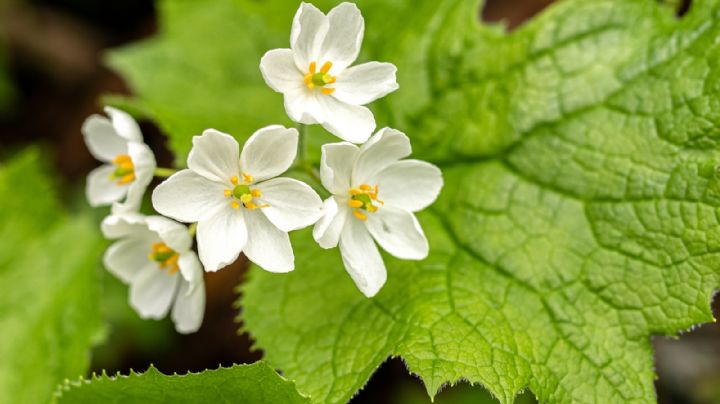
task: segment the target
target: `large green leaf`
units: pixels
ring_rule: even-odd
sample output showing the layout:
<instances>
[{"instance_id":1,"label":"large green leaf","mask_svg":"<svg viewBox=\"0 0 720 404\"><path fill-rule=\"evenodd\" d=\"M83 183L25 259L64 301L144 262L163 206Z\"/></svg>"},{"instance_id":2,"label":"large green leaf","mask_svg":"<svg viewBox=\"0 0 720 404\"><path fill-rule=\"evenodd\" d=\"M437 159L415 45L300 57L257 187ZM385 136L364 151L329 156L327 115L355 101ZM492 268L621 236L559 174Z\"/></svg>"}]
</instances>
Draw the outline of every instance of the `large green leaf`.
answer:
<instances>
[{"instance_id":1,"label":"large green leaf","mask_svg":"<svg viewBox=\"0 0 720 404\"><path fill-rule=\"evenodd\" d=\"M400 35L393 47L401 73L401 90L392 102L393 124L409 133L419 154L440 163L447 183L440 200L421 220L432 244L430 258L420 263L388 261L389 283L375 299L363 299L344 272L337 251L320 251L306 233L296 237L297 272L283 277L255 271L245 290L243 319L271 363L282 368L318 401L346 401L388 356L403 356L411 372L419 374L432 396L443 383L464 379L483 384L503 402L511 402L518 391L528 386L543 402L645 402L654 400L651 334L672 334L713 318L707 301L720 282L720 229L717 213L720 200L718 137L718 55L718 1L696 1L690 13L678 22L670 12L649 1L575 1L559 4L511 36L472 23L474 2L447 1L427 18L426 32Z\"/></svg>"},{"instance_id":2,"label":"large green leaf","mask_svg":"<svg viewBox=\"0 0 720 404\"><path fill-rule=\"evenodd\" d=\"M512 34L477 22L477 0L367 0L359 3L368 24L362 60L387 60L399 66L400 90L375 104L379 126L390 125L409 133L417 156L442 166L446 185L438 203L420 218L431 242L431 256L423 262L402 262L386 257L389 282L376 298L364 299L345 273L336 250L320 251L307 231L295 236L296 272L278 276L254 269L243 293L243 320L271 361L317 401L346 401L388 356L403 356L410 370L420 376L432 396L442 384L462 379L482 384L503 402L511 402L518 391L528 386L543 402L603 402L654 401L651 335L672 334L712 318L707 300L720 282L720 229L717 213L720 202L719 154L720 1L695 0L689 13L678 20L671 9L650 0L577 0L558 3ZM189 136L212 126L244 137L261 124L285 122L280 96L263 86L257 66L261 54L268 49L287 46L290 24L297 2L234 0L207 1L167 0L162 3L164 35L142 47L123 50L110 60L128 76L140 96L133 102L161 123L181 157L190 147ZM311 140L327 139L312 133Z\"/></svg>"},{"instance_id":3,"label":"large green leaf","mask_svg":"<svg viewBox=\"0 0 720 404\"><path fill-rule=\"evenodd\" d=\"M101 331L97 265L101 244L99 233L92 221L87 217L69 216L58 203L53 183L37 152L28 151L0 166L0 286L0 403L41 403L49 400L58 383L69 377L77 377L85 372L89 363L89 349Z\"/></svg>"},{"instance_id":4,"label":"large green leaf","mask_svg":"<svg viewBox=\"0 0 720 404\"><path fill-rule=\"evenodd\" d=\"M264 363L259 362L251 365L236 365L230 368L222 368L215 370L208 370L194 374L165 376L152 366L147 372L140 374L132 373L128 376L107 377L106 375L76 382L68 382L57 391L56 402L60 404L130 403L251 403L255 404L294 403L306 403L310 401L298 393L293 383L281 377L271 368Z\"/></svg>"}]
</instances>

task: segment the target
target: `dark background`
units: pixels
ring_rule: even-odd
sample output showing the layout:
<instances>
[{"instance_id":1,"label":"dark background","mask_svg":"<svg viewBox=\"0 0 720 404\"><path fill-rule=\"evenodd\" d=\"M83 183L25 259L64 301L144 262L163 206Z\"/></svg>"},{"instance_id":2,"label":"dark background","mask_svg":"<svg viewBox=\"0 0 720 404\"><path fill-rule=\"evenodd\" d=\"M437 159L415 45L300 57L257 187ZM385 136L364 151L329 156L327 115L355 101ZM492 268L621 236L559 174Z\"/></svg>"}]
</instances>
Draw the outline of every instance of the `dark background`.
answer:
<instances>
[{"instance_id":1,"label":"dark background","mask_svg":"<svg viewBox=\"0 0 720 404\"><path fill-rule=\"evenodd\" d=\"M0 0L0 45L4 50L15 95L11 103L0 108L0 157L4 157L26 144L39 142L45 148L63 182L63 189L81 189L86 174L97 164L85 149L80 132L81 123L90 114L101 110L99 96L108 93L130 93L121 77L101 64L103 50L141 40L157 33L155 2L139 0L50 0L24 1ZM152 363L165 373L194 371L256 361L262 357L262 352L253 351L248 335L238 335L234 319L240 309L232 307L237 297L234 288L243 277L248 263L242 259L223 271L206 275L208 302L204 325L198 333L186 336L176 334L169 322L142 321L127 307L125 287L107 275L104 279L105 311L109 322L105 342L94 350L92 370L127 373L131 368L142 372ZM655 338L658 397L661 403L720 403L720 325L708 324L684 334L679 339ZM353 399L353 403L388 403L429 402L419 379L409 375L401 359L391 359L381 366L365 388ZM502 22L511 30L550 4L551 0L488 0L481 14L483 21ZM490 402L483 389L462 385L442 391L435 402ZM164 137L151 122L140 122L146 141L157 154L160 165L168 166L172 159L164 144ZM689 1L675 0L680 15L691 6ZM533 401L529 393L519 399L523 402ZM713 299L717 318L720 299ZM68 204L76 197L67 195Z\"/></svg>"}]
</instances>

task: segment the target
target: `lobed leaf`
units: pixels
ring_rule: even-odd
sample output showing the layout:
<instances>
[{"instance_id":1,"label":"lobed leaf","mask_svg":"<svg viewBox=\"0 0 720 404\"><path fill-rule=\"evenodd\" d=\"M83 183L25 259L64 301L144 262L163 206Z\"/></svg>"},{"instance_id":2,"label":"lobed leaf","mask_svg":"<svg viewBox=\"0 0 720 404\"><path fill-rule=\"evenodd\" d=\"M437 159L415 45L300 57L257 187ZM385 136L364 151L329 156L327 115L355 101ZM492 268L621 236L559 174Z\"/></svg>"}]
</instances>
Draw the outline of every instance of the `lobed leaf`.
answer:
<instances>
[{"instance_id":1,"label":"lobed leaf","mask_svg":"<svg viewBox=\"0 0 720 404\"><path fill-rule=\"evenodd\" d=\"M300 395L295 388L293 383L280 376L271 368L262 361L249 365L235 365L229 368L222 368L183 375L164 375L152 366L144 373L138 374L132 371L129 376L118 375L112 378L105 375L95 376L90 380L81 380L77 382L67 382L56 392L56 404L131 403L202 403L217 402L234 403L238 402L249 403L308 403L307 399Z\"/></svg>"}]
</instances>

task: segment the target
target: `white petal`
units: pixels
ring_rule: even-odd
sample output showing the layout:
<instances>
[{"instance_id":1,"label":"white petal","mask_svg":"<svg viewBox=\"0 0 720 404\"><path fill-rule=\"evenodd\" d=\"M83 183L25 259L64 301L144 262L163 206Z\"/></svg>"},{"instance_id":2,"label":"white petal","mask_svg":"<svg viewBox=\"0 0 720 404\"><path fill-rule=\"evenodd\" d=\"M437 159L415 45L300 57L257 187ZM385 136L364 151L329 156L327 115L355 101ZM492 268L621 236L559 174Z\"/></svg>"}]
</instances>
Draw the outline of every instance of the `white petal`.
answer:
<instances>
[{"instance_id":1,"label":"white petal","mask_svg":"<svg viewBox=\"0 0 720 404\"><path fill-rule=\"evenodd\" d=\"M143 143L130 142L128 145L128 152L134 165L134 170L135 178L128 186L127 196L124 202L119 203L113 208L119 212L138 212L146 189L154 177L154 173L156 166L155 158L150 148Z\"/></svg>"},{"instance_id":2,"label":"white petal","mask_svg":"<svg viewBox=\"0 0 720 404\"><path fill-rule=\"evenodd\" d=\"M375 181L376 174L397 161L411 154L411 147L410 142L407 136L401 132L390 128L384 128L379 131L365 144L361 148L353 169L353 173L351 182L354 187L362 184L375 185L369 183Z\"/></svg>"},{"instance_id":3,"label":"white petal","mask_svg":"<svg viewBox=\"0 0 720 404\"><path fill-rule=\"evenodd\" d=\"M326 198L324 205L324 216L318 221L313 229L313 236L316 241L321 247L327 249L337 247L342 230L348 217L349 209L338 205L338 203L335 197Z\"/></svg>"},{"instance_id":4,"label":"white petal","mask_svg":"<svg viewBox=\"0 0 720 404\"><path fill-rule=\"evenodd\" d=\"M224 190L228 188L222 184L208 180L190 170L181 170L167 179L155 188L152 197L152 202L155 209L161 214L182 222L194 222L213 215L230 204L224 194Z\"/></svg>"},{"instance_id":5,"label":"white petal","mask_svg":"<svg viewBox=\"0 0 720 404\"><path fill-rule=\"evenodd\" d=\"M321 125L327 130L342 139L354 143L361 143L366 141L372 133L375 128L375 121L372 112L366 107L348 104L340 101L333 97L322 95L317 98L321 106L325 111L325 118Z\"/></svg>"},{"instance_id":6,"label":"white petal","mask_svg":"<svg viewBox=\"0 0 720 404\"><path fill-rule=\"evenodd\" d=\"M103 262L106 269L125 283L130 283L141 270L146 267L149 261L148 256L151 250L151 243L149 238L137 237L133 237L118 241L112 244L106 251L103 258Z\"/></svg>"},{"instance_id":7,"label":"white petal","mask_svg":"<svg viewBox=\"0 0 720 404\"><path fill-rule=\"evenodd\" d=\"M234 210L228 206L226 209L222 209L212 216L205 218L198 222L197 231L198 248L201 261L206 271L213 272L218 270L232 263L236 260L246 244L248 236L245 222L242 210Z\"/></svg>"},{"instance_id":8,"label":"white petal","mask_svg":"<svg viewBox=\"0 0 720 404\"><path fill-rule=\"evenodd\" d=\"M341 195L345 195L351 187L350 182L353 166L356 159L359 148L351 143L342 142L338 143L326 144L322 146L320 169L321 180L324 187L333 194Z\"/></svg>"},{"instance_id":9,"label":"white petal","mask_svg":"<svg viewBox=\"0 0 720 404\"><path fill-rule=\"evenodd\" d=\"M145 222L145 216L137 213L117 214L113 213L112 215L106 217L101 224L101 228L104 238L113 239L140 234L140 233L149 231Z\"/></svg>"},{"instance_id":10,"label":"white petal","mask_svg":"<svg viewBox=\"0 0 720 404\"><path fill-rule=\"evenodd\" d=\"M143 142L141 131L137 123L130 115L125 112L112 107L105 107L105 111L111 119L113 127L118 135L130 141L139 142Z\"/></svg>"},{"instance_id":11,"label":"white petal","mask_svg":"<svg viewBox=\"0 0 720 404\"><path fill-rule=\"evenodd\" d=\"M284 273L294 270L294 256L290 241L287 233L282 231L277 228L262 214L256 211L248 211L245 215L248 228L248 239L244 252L248 259L268 272Z\"/></svg>"},{"instance_id":12,"label":"white petal","mask_svg":"<svg viewBox=\"0 0 720 404\"><path fill-rule=\"evenodd\" d=\"M398 89L396 74L397 69L394 65L389 63L369 62L345 70L337 76L337 81L333 86L336 91L331 95L343 102L355 105L365 105L390 93Z\"/></svg>"},{"instance_id":13,"label":"white petal","mask_svg":"<svg viewBox=\"0 0 720 404\"><path fill-rule=\"evenodd\" d=\"M103 165L91 171L87 177L86 190L86 195L90 206L95 207L109 205L124 198L128 190L128 185L118 185L116 180L110 179L116 168L112 165Z\"/></svg>"},{"instance_id":14,"label":"white petal","mask_svg":"<svg viewBox=\"0 0 720 404\"><path fill-rule=\"evenodd\" d=\"M84 123L81 130L83 134L84 140L91 154L97 159L104 162L110 162L118 156L127 154L127 140L119 136L116 132L110 121L106 118L96 114L87 118Z\"/></svg>"},{"instance_id":15,"label":"white petal","mask_svg":"<svg viewBox=\"0 0 720 404\"><path fill-rule=\"evenodd\" d=\"M322 201L317 193L308 185L300 181L289 178L276 178L257 184L256 188L260 190L262 195L259 201L270 205L260 210L279 230L287 232L304 228L316 222L322 216Z\"/></svg>"},{"instance_id":16,"label":"white petal","mask_svg":"<svg viewBox=\"0 0 720 404\"><path fill-rule=\"evenodd\" d=\"M318 92L311 91L305 87L286 92L284 96L284 104L286 112L291 119L296 122L308 125L320 123L325 120L325 110L318 100Z\"/></svg>"},{"instance_id":17,"label":"white petal","mask_svg":"<svg viewBox=\"0 0 720 404\"><path fill-rule=\"evenodd\" d=\"M172 311L171 317L175 325L176 331L183 334L187 334L195 332L199 329L202 323L204 315L206 298L204 284L201 280L199 284L193 285L186 281L181 280L179 288Z\"/></svg>"},{"instance_id":18,"label":"white petal","mask_svg":"<svg viewBox=\"0 0 720 404\"><path fill-rule=\"evenodd\" d=\"M188 251L181 254L178 263L180 272L185 280L190 283L194 283L202 280L203 274L203 269L198 257L194 251Z\"/></svg>"},{"instance_id":19,"label":"white petal","mask_svg":"<svg viewBox=\"0 0 720 404\"><path fill-rule=\"evenodd\" d=\"M319 53L324 39L329 28L329 22L327 17L318 9L314 5L302 2L296 13L293 21L291 33L291 47L293 51L297 68L304 72L307 71L310 62L314 61L318 62Z\"/></svg>"},{"instance_id":20,"label":"white petal","mask_svg":"<svg viewBox=\"0 0 720 404\"><path fill-rule=\"evenodd\" d=\"M413 212L421 210L433 203L438 196L443 184L442 174L439 168L432 164L416 160L403 160L392 164L377 174L379 193L378 198L384 202L386 206L391 206L401 208Z\"/></svg>"},{"instance_id":21,"label":"white petal","mask_svg":"<svg viewBox=\"0 0 720 404\"><path fill-rule=\"evenodd\" d=\"M156 233L162 242L175 251L182 254L188 251L192 246L192 238L190 235L186 226L164 217L160 216L150 216L146 218L148 229Z\"/></svg>"},{"instance_id":22,"label":"white petal","mask_svg":"<svg viewBox=\"0 0 720 404\"><path fill-rule=\"evenodd\" d=\"M368 219L365 223L368 230L372 236L382 248L397 258L406 259L418 260L426 258L428 254L429 248L428 242L419 223L413 214L402 209L385 206L380 208L377 212L368 215Z\"/></svg>"},{"instance_id":23,"label":"white petal","mask_svg":"<svg viewBox=\"0 0 720 404\"><path fill-rule=\"evenodd\" d=\"M177 288L180 276L170 274L166 271L159 269L156 263L149 262L134 278L130 288L130 305L139 313L140 317L145 318L160 319L166 316L168 312Z\"/></svg>"},{"instance_id":24,"label":"white petal","mask_svg":"<svg viewBox=\"0 0 720 404\"><path fill-rule=\"evenodd\" d=\"M229 184L230 178L239 174L239 143L231 136L213 129L206 129L202 135L193 137L193 146L188 157L188 168L201 176L211 180Z\"/></svg>"},{"instance_id":25,"label":"white petal","mask_svg":"<svg viewBox=\"0 0 720 404\"><path fill-rule=\"evenodd\" d=\"M339 243L341 255L346 269L359 289L365 296L370 297L374 296L384 284L386 280L386 270L378 249L364 225L362 221L351 218L346 223L342 232Z\"/></svg>"},{"instance_id":26,"label":"white petal","mask_svg":"<svg viewBox=\"0 0 720 404\"><path fill-rule=\"evenodd\" d=\"M243 148L240 158L240 166L242 171L252 176L256 182L275 177L288 170L294 160L297 152L298 138L298 131L293 128L288 128L278 125L272 125L258 130L248 139Z\"/></svg>"},{"instance_id":27,"label":"white petal","mask_svg":"<svg viewBox=\"0 0 720 404\"><path fill-rule=\"evenodd\" d=\"M305 87L304 80L304 72L299 71L295 64L292 50L288 49L274 49L267 52L262 58L260 64L260 69L265 82L274 90L282 93L301 90Z\"/></svg>"},{"instance_id":28,"label":"white petal","mask_svg":"<svg viewBox=\"0 0 720 404\"><path fill-rule=\"evenodd\" d=\"M322 64L326 61L331 61L333 66L330 72L340 72L355 61L359 53L363 38L364 32L364 20L359 10L356 5L352 3L344 2L332 9L327 16L329 23L329 28L322 45L318 62Z\"/></svg>"}]
</instances>

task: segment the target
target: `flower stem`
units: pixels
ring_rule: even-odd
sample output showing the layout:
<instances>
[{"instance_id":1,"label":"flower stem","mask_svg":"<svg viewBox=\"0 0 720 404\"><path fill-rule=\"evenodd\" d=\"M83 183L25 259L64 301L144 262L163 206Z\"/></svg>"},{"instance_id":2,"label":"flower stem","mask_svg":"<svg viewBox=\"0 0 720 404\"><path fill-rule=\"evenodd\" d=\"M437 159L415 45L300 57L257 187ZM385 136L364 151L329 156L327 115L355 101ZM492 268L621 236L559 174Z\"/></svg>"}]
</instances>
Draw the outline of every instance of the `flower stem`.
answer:
<instances>
[{"instance_id":1,"label":"flower stem","mask_svg":"<svg viewBox=\"0 0 720 404\"><path fill-rule=\"evenodd\" d=\"M299 136L298 143L298 160L301 166L306 166L306 144L307 126L303 124L299 124L298 127Z\"/></svg>"},{"instance_id":2,"label":"flower stem","mask_svg":"<svg viewBox=\"0 0 720 404\"><path fill-rule=\"evenodd\" d=\"M155 177L160 177L165 178L170 176L177 172L177 170L169 168L157 167L154 172Z\"/></svg>"},{"instance_id":3,"label":"flower stem","mask_svg":"<svg viewBox=\"0 0 720 404\"><path fill-rule=\"evenodd\" d=\"M322 182L317 169L310 164L309 163L305 163L301 167L304 173L305 173L309 176L320 186Z\"/></svg>"},{"instance_id":4,"label":"flower stem","mask_svg":"<svg viewBox=\"0 0 720 404\"><path fill-rule=\"evenodd\" d=\"M193 236L196 234L197 224L198 223L193 223L189 225L188 231L191 236Z\"/></svg>"}]
</instances>

